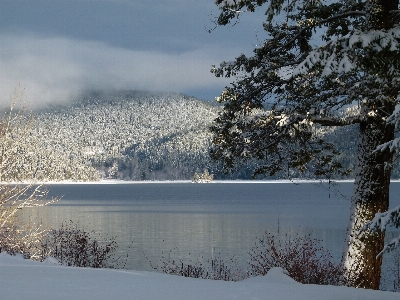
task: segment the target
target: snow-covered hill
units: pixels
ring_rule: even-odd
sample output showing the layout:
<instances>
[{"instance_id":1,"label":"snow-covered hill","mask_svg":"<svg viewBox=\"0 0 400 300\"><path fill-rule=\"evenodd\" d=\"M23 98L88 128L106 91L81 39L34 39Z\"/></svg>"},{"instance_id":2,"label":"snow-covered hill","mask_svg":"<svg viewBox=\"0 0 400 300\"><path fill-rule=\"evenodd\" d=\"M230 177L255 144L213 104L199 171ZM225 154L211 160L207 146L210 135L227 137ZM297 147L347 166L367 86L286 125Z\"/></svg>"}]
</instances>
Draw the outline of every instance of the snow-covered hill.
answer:
<instances>
[{"instance_id":1,"label":"snow-covered hill","mask_svg":"<svg viewBox=\"0 0 400 300\"><path fill-rule=\"evenodd\" d=\"M69 105L51 107L33 112L35 121L27 138L24 153L10 180L68 181L94 181L100 179L145 180L191 180L196 172L200 173L207 169L213 174L215 179L250 179L253 169L252 162L244 166L239 166L233 175L225 176L221 171L221 167L209 158L208 153L213 139L208 128L217 116L220 108L212 103L200 100L181 94L132 91L117 91L113 92L91 92ZM339 159L346 168L353 168L357 144L357 125L348 127L330 128L321 128L320 132L342 152ZM293 178L306 178L312 173L301 173L292 169L289 175ZM400 169L397 162L394 168L393 178L400 177ZM285 178L286 174L278 174L275 178Z\"/></svg>"},{"instance_id":2,"label":"snow-covered hill","mask_svg":"<svg viewBox=\"0 0 400 300\"><path fill-rule=\"evenodd\" d=\"M127 91L104 93L96 92L88 94L74 104L49 108L35 113L36 124L34 124L31 145L36 140L41 140L39 155L34 160L35 170L24 176L50 180L95 180L99 178L109 178L129 180L165 180L190 179L196 171L202 171L209 164L208 151L211 141L211 136L208 130L209 123L216 117L218 108L206 102L180 94Z\"/></svg>"}]
</instances>

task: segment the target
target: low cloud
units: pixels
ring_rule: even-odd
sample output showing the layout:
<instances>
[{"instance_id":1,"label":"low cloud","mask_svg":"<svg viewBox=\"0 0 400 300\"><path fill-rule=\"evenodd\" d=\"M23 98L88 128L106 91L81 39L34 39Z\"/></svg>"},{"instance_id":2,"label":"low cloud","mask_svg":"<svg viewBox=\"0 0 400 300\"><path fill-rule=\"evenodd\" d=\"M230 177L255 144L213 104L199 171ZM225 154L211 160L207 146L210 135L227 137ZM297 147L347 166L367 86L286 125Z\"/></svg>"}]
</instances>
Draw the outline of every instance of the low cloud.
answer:
<instances>
[{"instance_id":1,"label":"low cloud","mask_svg":"<svg viewBox=\"0 0 400 300\"><path fill-rule=\"evenodd\" d=\"M224 59L231 57L237 52L232 49L232 55L217 48L205 47L189 52L177 54L169 54L147 51L137 51L129 49L117 48L99 42L74 40L66 38L52 37L41 37L29 35L0 35L2 46L0 57L0 82L1 102L6 103L9 97L18 86L24 88L24 95L28 102L33 108L51 103L63 103L74 98L82 91L88 89L133 89L142 90L183 92L193 90L209 89L223 87L228 84L228 80L215 78L209 71L212 64L217 64Z\"/></svg>"}]
</instances>

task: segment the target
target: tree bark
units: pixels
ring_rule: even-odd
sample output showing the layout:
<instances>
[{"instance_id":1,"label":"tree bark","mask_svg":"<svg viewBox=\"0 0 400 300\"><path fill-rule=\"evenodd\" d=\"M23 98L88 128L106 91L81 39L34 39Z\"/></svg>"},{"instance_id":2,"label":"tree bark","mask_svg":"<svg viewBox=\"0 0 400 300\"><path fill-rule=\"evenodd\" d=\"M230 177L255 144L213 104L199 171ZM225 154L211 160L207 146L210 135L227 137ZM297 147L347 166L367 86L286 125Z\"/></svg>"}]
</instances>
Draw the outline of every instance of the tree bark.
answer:
<instances>
[{"instance_id":1,"label":"tree bark","mask_svg":"<svg viewBox=\"0 0 400 300\"><path fill-rule=\"evenodd\" d=\"M375 100L373 107L362 106L364 116L369 116L366 120L360 123L358 138L357 160L356 164L354 189L351 201L350 221L347 231L347 238L342 259L345 283L350 286L374 289L379 289L381 271L382 257L376 258L384 246L385 232L371 233L367 231L360 233L362 226L373 218L376 213L388 211L389 205L389 190L393 156L389 149L382 151L375 151L378 146L394 139L394 126L386 124L385 120L393 112L397 93L390 95L386 95L383 103ZM398 9L399 0L368 0L367 5L367 27L371 30L391 29L395 23L392 12Z\"/></svg>"},{"instance_id":2,"label":"tree bark","mask_svg":"<svg viewBox=\"0 0 400 300\"><path fill-rule=\"evenodd\" d=\"M351 211L345 247L342 260L344 269L345 284L356 287L375 289L379 289L382 258L377 256L384 246L384 232L379 232L372 234L369 232L364 232L360 235L360 230L363 225L374 217L376 213L388 211L389 205L389 189L393 155L389 150L375 152L377 146L394 139L394 126L385 124L382 120L382 116L378 116L372 120L361 122L358 137L358 151L357 162L355 172L355 179L353 195L351 201ZM386 106L386 112L392 112L394 108L394 104Z\"/></svg>"}]
</instances>

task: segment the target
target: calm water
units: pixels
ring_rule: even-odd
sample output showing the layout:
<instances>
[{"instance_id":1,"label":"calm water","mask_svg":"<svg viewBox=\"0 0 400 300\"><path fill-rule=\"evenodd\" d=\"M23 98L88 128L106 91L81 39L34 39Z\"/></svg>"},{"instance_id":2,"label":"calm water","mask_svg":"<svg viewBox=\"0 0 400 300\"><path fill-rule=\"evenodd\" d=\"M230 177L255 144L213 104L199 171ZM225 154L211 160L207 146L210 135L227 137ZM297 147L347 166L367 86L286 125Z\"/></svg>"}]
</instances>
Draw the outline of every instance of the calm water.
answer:
<instances>
[{"instance_id":1,"label":"calm water","mask_svg":"<svg viewBox=\"0 0 400 300\"><path fill-rule=\"evenodd\" d=\"M352 190L352 183L342 183L329 189L327 185L312 183L222 183L204 184L182 183L134 183L130 184L49 185L50 196L63 196L59 202L42 210L41 217L43 223L56 227L69 220L77 222L89 231L93 230L109 237L115 237L119 245L119 254L128 258L127 269L152 270L149 261L154 265L160 265L161 259L172 251L176 259L196 260L200 257L209 258L217 256L224 258L235 256L240 265L245 265L248 258L248 252L255 242L266 231L278 236L311 234L315 238L322 239L325 247L330 249L335 258L340 259L348 219L350 202L348 198ZM391 197L392 201L391 207L400 204L400 182L392 183Z\"/></svg>"}]
</instances>

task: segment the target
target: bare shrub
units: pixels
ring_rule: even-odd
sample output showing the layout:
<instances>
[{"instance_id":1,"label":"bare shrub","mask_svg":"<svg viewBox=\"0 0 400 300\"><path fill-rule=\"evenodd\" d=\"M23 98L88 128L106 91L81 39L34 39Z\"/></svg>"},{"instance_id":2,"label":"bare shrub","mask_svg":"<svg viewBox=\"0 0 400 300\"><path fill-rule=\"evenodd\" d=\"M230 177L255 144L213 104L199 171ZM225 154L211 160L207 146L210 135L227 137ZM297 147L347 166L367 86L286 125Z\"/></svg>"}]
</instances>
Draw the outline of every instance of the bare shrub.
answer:
<instances>
[{"instance_id":1,"label":"bare shrub","mask_svg":"<svg viewBox=\"0 0 400 300\"><path fill-rule=\"evenodd\" d=\"M19 217L22 211L28 208L44 206L56 201L58 199L46 200L47 191L43 186L23 185L10 185L4 184L0 186L0 252L4 251L12 255L20 252L26 258L34 259L39 259L41 252L41 240L47 231L38 224L28 224L23 222Z\"/></svg>"},{"instance_id":2,"label":"bare shrub","mask_svg":"<svg viewBox=\"0 0 400 300\"><path fill-rule=\"evenodd\" d=\"M19 218L20 214L28 208L44 206L57 201L57 199L46 200L47 190L42 186L31 183L27 184L20 183L21 179L20 175L29 169L30 165L24 160L24 155L28 152L27 148L26 137L29 136L32 128L31 118L25 114L24 107L16 108L21 105L22 91L16 90L11 99L11 103L9 108L5 110L0 118L0 252L5 251L10 254L21 253L27 258L36 259L41 255L40 242L45 230L38 224L26 224Z\"/></svg>"},{"instance_id":3,"label":"bare shrub","mask_svg":"<svg viewBox=\"0 0 400 300\"><path fill-rule=\"evenodd\" d=\"M104 268L115 268L118 266L117 261L113 259L113 253L117 248L117 244L114 238L107 241L101 242L94 237L94 232L88 232L71 221L69 223L63 224L59 230L50 230L42 242L42 260L49 256L56 258L62 265L81 267Z\"/></svg>"},{"instance_id":4,"label":"bare shrub","mask_svg":"<svg viewBox=\"0 0 400 300\"><path fill-rule=\"evenodd\" d=\"M249 277L249 273L244 271L236 265L234 258L229 258L226 262L220 258L214 258L207 260L208 266L209 264L211 271L207 274L209 275L207 279L217 280L230 281L239 281L245 279Z\"/></svg>"},{"instance_id":5,"label":"bare shrub","mask_svg":"<svg viewBox=\"0 0 400 300\"><path fill-rule=\"evenodd\" d=\"M185 263L181 261L175 262L177 261L173 260L171 261L164 261L164 263L161 267L162 272L167 274L193 278L203 278L207 276L205 269L201 261L192 262L188 263Z\"/></svg>"},{"instance_id":6,"label":"bare shrub","mask_svg":"<svg viewBox=\"0 0 400 300\"><path fill-rule=\"evenodd\" d=\"M250 264L252 275L265 275L272 267L280 267L286 270L290 276L297 281L306 284L339 285L342 272L339 263L335 263L330 253L321 246L318 240L312 239L308 236L297 236L293 239L277 240L274 236L269 233L265 233L264 237L258 241L249 253L251 258Z\"/></svg>"},{"instance_id":7,"label":"bare shrub","mask_svg":"<svg viewBox=\"0 0 400 300\"><path fill-rule=\"evenodd\" d=\"M41 260L51 255L59 259L61 263L72 266L88 266L96 268L116 266L116 260L111 263L110 256L117 246L114 239L101 244L98 239L93 238L93 233L89 233L73 224L65 224L58 230L46 230L39 224L24 221L20 217L27 208L39 207L53 203L59 199L46 200L47 190L41 185L37 185L33 182L25 183L20 182L28 178L38 178L37 171L29 158L31 153L40 152L42 149L38 140L27 142L27 138L32 134L33 119L25 111L22 101L22 91L17 89L11 99L11 106L5 110L0 118L0 252L5 251L11 254L21 253L26 258ZM41 161L45 164L44 157L40 157Z\"/></svg>"},{"instance_id":8,"label":"bare shrub","mask_svg":"<svg viewBox=\"0 0 400 300\"><path fill-rule=\"evenodd\" d=\"M190 260L184 261L177 250L175 251L170 251L168 257L162 256L162 263L161 267L156 267L155 269L167 274L176 275L186 277L207 279L229 281L239 281L248 278L248 272L244 272L241 268L238 267L235 258L228 258L227 262L218 257L205 260L204 258L200 257L195 261ZM177 254L179 258L177 260L171 256L175 257Z\"/></svg>"}]
</instances>

